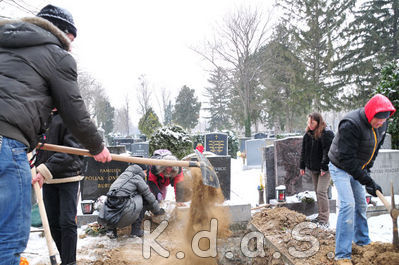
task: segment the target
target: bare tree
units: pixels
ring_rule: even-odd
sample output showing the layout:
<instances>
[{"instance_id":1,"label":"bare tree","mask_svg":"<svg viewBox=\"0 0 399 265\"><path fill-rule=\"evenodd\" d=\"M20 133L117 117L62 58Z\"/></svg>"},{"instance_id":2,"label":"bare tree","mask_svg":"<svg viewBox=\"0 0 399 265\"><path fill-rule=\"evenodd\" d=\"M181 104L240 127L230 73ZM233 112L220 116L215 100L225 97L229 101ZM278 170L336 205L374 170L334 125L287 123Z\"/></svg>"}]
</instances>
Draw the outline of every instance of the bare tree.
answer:
<instances>
[{"instance_id":1,"label":"bare tree","mask_svg":"<svg viewBox=\"0 0 399 265\"><path fill-rule=\"evenodd\" d=\"M128 136L130 135L130 118L129 114L130 108L130 104L129 97L125 95L125 102L123 106L115 111L115 115L114 119L115 121L114 130L119 133L123 135Z\"/></svg>"},{"instance_id":2,"label":"bare tree","mask_svg":"<svg viewBox=\"0 0 399 265\"><path fill-rule=\"evenodd\" d=\"M142 74L139 78L139 82L140 82L139 86L137 90L137 98L139 107L138 111L140 115L145 115L150 108L151 106L150 104L151 92L149 88L148 82L144 74Z\"/></svg>"},{"instance_id":3,"label":"bare tree","mask_svg":"<svg viewBox=\"0 0 399 265\"><path fill-rule=\"evenodd\" d=\"M266 33L270 15L265 21L263 15L257 8L253 9L249 7L240 9L228 16L227 16L223 23L216 32L217 36L213 42L208 42L206 52L195 51L208 61L217 69L224 69L223 73L229 80L232 85L232 95L238 95L241 106L238 109L243 112L245 132L246 136L250 136L251 132L251 126L256 118L251 117L254 112L254 108L258 108L258 105L252 101L257 97L255 90L256 86L256 79L263 63L253 57L267 41Z\"/></svg>"},{"instance_id":4,"label":"bare tree","mask_svg":"<svg viewBox=\"0 0 399 265\"><path fill-rule=\"evenodd\" d=\"M163 88L165 87L161 88L161 93L159 97L157 94L156 98L158 105L161 106L161 113L160 118L163 124L165 124L165 113L167 113L170 102L171 92L165 88Z\"/></svg>"}]
</instances>

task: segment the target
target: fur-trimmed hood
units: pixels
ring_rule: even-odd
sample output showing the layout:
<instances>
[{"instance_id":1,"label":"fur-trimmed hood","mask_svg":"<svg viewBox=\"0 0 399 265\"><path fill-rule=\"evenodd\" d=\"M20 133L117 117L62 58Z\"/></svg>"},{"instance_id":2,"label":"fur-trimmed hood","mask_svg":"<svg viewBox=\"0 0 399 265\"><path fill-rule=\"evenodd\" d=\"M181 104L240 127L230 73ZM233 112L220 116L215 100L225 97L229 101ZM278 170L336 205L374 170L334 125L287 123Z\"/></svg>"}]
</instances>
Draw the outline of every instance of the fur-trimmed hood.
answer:
<instances>
[{"instance_id":1,"label":"fur-trimmed hood","mask_svg":"<svg viewBox=\"0 0 399 265\"><path fill-rule=\"evenodd\" d=\"M71 42L65 34L50 22L48 20L38 17L27 17L17 20L0 20L0 46L8 48L19 48L39 45L48 44L55 44L68 51L70 50Z\"/></svg>"}]
</instances>

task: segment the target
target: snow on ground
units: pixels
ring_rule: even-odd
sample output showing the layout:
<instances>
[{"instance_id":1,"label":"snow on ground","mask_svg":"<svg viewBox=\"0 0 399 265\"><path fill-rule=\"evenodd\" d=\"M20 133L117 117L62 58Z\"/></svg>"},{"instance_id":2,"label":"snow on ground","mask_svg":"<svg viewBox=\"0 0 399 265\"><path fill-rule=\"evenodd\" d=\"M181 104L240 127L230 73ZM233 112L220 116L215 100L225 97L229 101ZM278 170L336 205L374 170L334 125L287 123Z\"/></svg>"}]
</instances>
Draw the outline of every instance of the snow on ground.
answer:
<instances>
[{"instance_id":1,"label":"snow on ground","mask_svg":"<svg viewBox=\"0 0 399 265\"><path fill-rule=\"evenodd\" d=\"M237 204L251 204L252 208L257 205L259 198L259 194L257 188L260 184L261 174L261 169L253 169L243 170L242 159L231 159L231 196L230 200L224 203L228 205ZM49 256L45 238L40 236L41 233L36 232L32 232L26 249L22 256L28 258L30 265L41 264L49 264ZM369 218L368 221L370 233L370 237L372 241L392 242L392 220L389 214L385 214L378 216ZM105 236L95 237L88 236L82 239L78 238L78 249L94 247L99 244L102 244L111 249L114 244L116 246L120 243ZM329 221L331 230L336 228L337 213L331 213ZM166 199L170 200L174 200L174 190L170 186ZM286 198L288 202L299 202L298 196L291 196ZM337 198L337 192L333 186L332 193L333 200ZM379 205L383 205L376 197L371 199ZM83 234L85 227L78 228L78 234ZM83 254L78 254L78 259L84 258L91 259ZM395 195L395 201L399 203L399 195ZM315 198L314 192L310 190L309 195ZM390 202L391 200L389 196L385 198ZM81 213L80 205L77 211ZM56 259L59 259L58 254Z\"/></svg>"}]
</instances>

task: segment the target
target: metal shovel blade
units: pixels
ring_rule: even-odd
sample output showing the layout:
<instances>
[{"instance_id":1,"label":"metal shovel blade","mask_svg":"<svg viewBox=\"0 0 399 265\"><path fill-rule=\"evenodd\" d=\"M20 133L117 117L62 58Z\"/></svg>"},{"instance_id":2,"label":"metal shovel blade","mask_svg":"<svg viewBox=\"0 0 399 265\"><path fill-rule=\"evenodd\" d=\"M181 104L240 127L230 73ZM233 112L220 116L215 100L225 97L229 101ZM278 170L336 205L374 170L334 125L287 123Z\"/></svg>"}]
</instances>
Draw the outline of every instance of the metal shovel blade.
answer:
<instances>
[{"instance_id":1,"label":"metal shovel blade","mask_svg":"<svg viewBox=\"0 0 399 265\"><path fill-rule=\"evenodd\" d=\"M195 152L198 158L198 162L200 163L200 167L201 171L203 184L209 186L216 188L219 188L220 186L219 180L217 175L213 167L209 161L202 153L197 150L195 150Z\"/></svg>"}]
</instances>

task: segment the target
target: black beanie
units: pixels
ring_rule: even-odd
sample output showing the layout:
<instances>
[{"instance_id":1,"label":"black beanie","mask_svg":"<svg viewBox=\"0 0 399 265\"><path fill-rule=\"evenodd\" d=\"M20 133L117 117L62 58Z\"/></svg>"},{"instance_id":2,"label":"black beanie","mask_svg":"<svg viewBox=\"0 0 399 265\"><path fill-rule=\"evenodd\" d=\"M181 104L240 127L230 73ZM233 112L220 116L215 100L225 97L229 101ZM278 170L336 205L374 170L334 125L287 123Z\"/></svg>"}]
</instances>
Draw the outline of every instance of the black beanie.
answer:
<instances>
[{"instance_id":1,"label":"black beanie","mask_svg":"<svg viewBox=\"0 0 399 265\"><path fill-rule=\"evenodd\" d=\"M375 114L374 117L377 118L381 119L385 119L389 118L391 113L390 111L385 111L387 112L380 112Z\"/></svg>"},{"instance_id":2,"label":"black beanie","mask_svg":"<svg viewBox=\"0 0 399 265\"><path fill-rule=\"evenodd\" d=\"M61 8L51 5L46 5L37 15L37 16L45 19L51 22L52 23L62 31L66 33L71 33L75 38L77 35L77 30L74 23L73 18L71 13L65 9Z\"/></svg>"}]
</instances>

